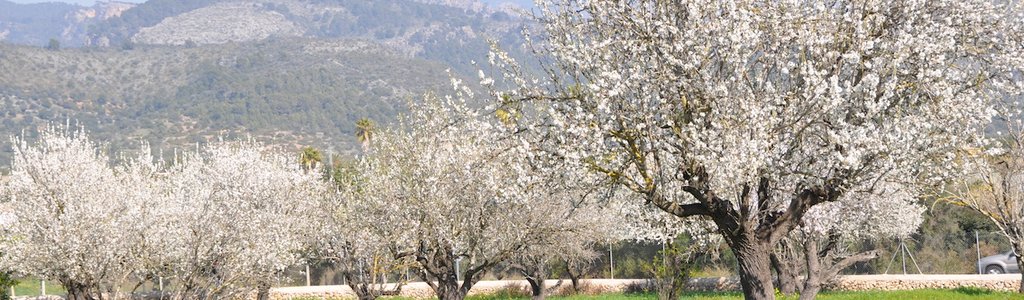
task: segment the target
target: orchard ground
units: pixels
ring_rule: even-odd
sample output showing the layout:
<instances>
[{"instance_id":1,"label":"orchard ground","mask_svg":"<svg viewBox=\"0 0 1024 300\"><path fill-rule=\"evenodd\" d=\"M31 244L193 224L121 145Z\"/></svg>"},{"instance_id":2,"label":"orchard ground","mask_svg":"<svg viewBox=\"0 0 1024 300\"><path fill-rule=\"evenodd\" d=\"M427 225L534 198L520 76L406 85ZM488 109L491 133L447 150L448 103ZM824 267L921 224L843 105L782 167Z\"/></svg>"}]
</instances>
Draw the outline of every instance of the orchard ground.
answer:
<instances>
[{"instance_id":1,"label":"orchard ground","mask_svg":"<svg viewBox=\"0 0 1024 300\"><path fill-rule=\"evenodd\" d=\"M817 299L832 300L846 300L863 299L878 300L897 299L904 300L959 299L1021 299L1020 295L1008 292L994 292L989 290L965 288L950 290L937 290L933 289L904 291L878 291L856 292L824 292L819 294ZM591 296L548 297L553 300L580 300L584 299L601 300L641 300L658 299L656 294L624 294L616 293ZM680 299L709 300L722 300L743 299L742 293L736 292L722 293L700 292L683 293ZM526 299L530 297L505 297L501 295L489 296L469 297L468 300ZM797 296L787 297L781 296L777 299L797 299Z\"/></svg>"},{"instance_id":2,"label":"orchard ground","mask_svg":"<svg viewBox=\"0 0 1024 300\"><path fill-rule=\"evenodd\" d=\"M1024 295L1011 291L1020 278L1017 274L1001 275L860 275L842 276L835 290L827 291L819 295L818 299L848 300L857 299L884 300L892 299L1024 299ZM553 293L547 298L553 300L580 300L584 299L607 300L638 300L657 299L656 293L641 291L629 291L645 280L625 279L592 279L582 281L583 295L565 296L565 290ZM330 286L285 286L274 288L272 298L279 300L337 300L355 298L347 286L334 285ZM496 281L482 281L473 288L467 300L529 299L528 286L524 281L508 280ZM739 289L734 279L724 278L697 278L690 286L704 291L690 291L682 294L681 299L725 300L730 299L743 299L742 294L737 291L725 291L712 289ZM390 300L433 299L432 291L423 282L412 282L403 289L402 296L380 298ZM14 289L17 299L39 299L41 284L39 280L21 279ZM57 299L66 292L57 283L47 282L46 288L49 298ZM569 288L569 282L564 280L559 287L557 280L551 280L548 286L555 286L555 290ZM778 299L796 299L796 297L783 297Z\"/></svg>"},{"instance_id":3,"label":"orchard ground","mask_svg":"<svg viewBox=\"0 0 1024 300\"><path fill-rule=\"evenodd\" d=\"M819 295L820 299L1024 299L1024 295L1014 293L1021 277L1016 274L1000 275L858 275L842 276L826 293ZM583 296L567 296L568 280L558 286L558 281L552 280L547 283L547 287L555 287L549 299L657 299L656 294L639 288L646 281L633 279L594 279L582 281ZM737 280L730 278L697 278L692 280L689 287L693 290L683 294L682 299L742 299ZM493 299L528 299L530 294L526 282L513 280L498 281L480 281L470 292L470 298L478 300ZM303 286L299 287L280 287L273 290L274 299L298 300L353 298L351 291L345 286ZM433 297L432 291L423 282L413 282L404 287L400 299L428 299Z\"/></svg>"}]
</instances>

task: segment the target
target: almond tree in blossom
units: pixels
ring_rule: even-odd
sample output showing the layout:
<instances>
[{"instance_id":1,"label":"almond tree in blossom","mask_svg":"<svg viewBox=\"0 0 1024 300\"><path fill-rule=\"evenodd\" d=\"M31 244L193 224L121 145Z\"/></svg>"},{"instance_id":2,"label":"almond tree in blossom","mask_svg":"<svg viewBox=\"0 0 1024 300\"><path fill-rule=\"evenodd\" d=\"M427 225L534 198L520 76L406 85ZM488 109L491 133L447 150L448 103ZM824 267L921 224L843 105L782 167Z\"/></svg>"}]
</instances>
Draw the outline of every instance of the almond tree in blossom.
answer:
<instances>
[{"instance_id":1,"label":"almond tree in blossom","mask_svg":"<svg viewBox=\"0 0 1024 300\"><path fill-rule=\"evenodd\" d=\"M1024 124L1021 120L1022 115L1018 103L1014 103L1014 107L1000 107L999 123L1005 125L1005 129L998 132L998 143L987 149L973 149L962 154L969 171L958 180L946 186L945 192L945 200L977 211L988 217L1008 239L1016 254L1018 265L1024 265L1024 258L1019 254L1024 253ZM1018 291L1024 294L1024 281L1022 281Z\"/></svg>"},{"instance_id":2,"label":"almond tree in blossom","mask_svg":"<svg viewBox=\"0 0 1024 300\"><path fill-rule=\"evenodd\" d=\"M749 299L774 299L769 255L781 239L800 226L811 209L823 203L836 202L855 188L870 187L882 177L893 176L915 181L937 182L950 176L956 152L975 143L992 114L991 100L1021 93L1019 71L1024 62L1024 19L1019 2L965 1L671 1L553 0L540 2L543 41L536 44L537 49L552 56L547 80L525 78L516 63L500 52L491 61L502 73L497 80L483 76L481 84L492 87L504 115L534 118L536 126L553 127L553 137L565 145L556 152L565 159L583 161L618 184L635 192L642 201L681 218L708 218L736 255L744 294ZM498 83L513 85L511 89L498 88ZM534 109L545 114L522 113Z\"/></svg>"},{"instance_id":3,"label":"almond tree in blossom","mask_svg":"<svg viewBox=\"0 0 1024 300\"><path fill-rule=\"evenodd\" d=\"M298 156L253 142L218 142L201 148L195 153L179 155L167 169L162 187L163 199L158 211L158 229L153 235L153 243L163 250L158 257L150 258L158 267L161 275L176 282L178 286L174 293L175 299L200 299L250 296L254 290L258 299L269 299L269 287L282 277L286 268L299 264L309 224L305 215L306 203L310 203L325 195L327 187L319 172L308 172L295 162Z\"/></svg>"},{"instance_id":4,"label":"almond tree in blossom","mask_svg":"<svg viewBox=\"0 0 1024 300\"><path fill-rule=\"evenodd\" d=\"M148 155L121 158L125 163L115 166L106 152L83 131L59 127L49 127L39 131L35 139L15 138L11 178L3 185L1 198L8 202L9 211L4 224L7 236L2 245L4 267L22 275L57 281L67 290L69 299L102 299L106 295L116 296L121 292L120 287L134 280L141 262L139 254L150 250L145 242L145 234L153 228L144 215L156 192L148 183L155 169Z\"/></svg>"}]
</instances>

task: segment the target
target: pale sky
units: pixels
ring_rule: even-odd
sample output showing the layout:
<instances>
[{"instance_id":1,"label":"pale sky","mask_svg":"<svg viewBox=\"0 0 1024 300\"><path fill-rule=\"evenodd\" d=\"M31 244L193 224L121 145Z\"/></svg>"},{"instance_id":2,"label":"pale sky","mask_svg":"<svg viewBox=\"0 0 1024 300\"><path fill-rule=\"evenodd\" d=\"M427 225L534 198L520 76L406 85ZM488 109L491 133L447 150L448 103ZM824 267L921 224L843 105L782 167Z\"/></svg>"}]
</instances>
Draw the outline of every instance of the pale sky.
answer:
<instances>
[{"instance_id":1,"label":"pale sky","mask_svg":"<svg viewBox=\"0 0 1024 300\"><path fill-rule=\"evenodd\" d=\"M17 3L31 3L54 2L62 2L76 4L86 6L90 6L96 3L96 0L8 0ZM508 2L517 4L523 7L533 7L533 0L483 0L481 1L491 5ZM145 0L116 0L122 2L126 2L139 3L147 1Z\"/></svg>"},{"instance_id":2,"label":"pale sky","mask_svg":"<svg viewBox=\"0 0 1024 300\"><path fill-rule=\"evenodd\" d=\"M20 3L24 4L29 3L57 2L61 2L81 5L86 6L91 6L97 2L96 0L61 0L57 1L53 0L8 0L16 3ZM139 3L147 1L145 0L117 0L117 2L126 2Z\"/></svg>"},{"instance_id":3,"label":"pale sky","mask_svg":"<svg viewBox=\"0 0 1024 300\"><path fill-rule=\"evenodd\" d=\"M535 6L533 0L482 0L482 2L492 5L503 3L513 3L520 6L521 7L527 8Z\"/></svg>"}]
</instances>

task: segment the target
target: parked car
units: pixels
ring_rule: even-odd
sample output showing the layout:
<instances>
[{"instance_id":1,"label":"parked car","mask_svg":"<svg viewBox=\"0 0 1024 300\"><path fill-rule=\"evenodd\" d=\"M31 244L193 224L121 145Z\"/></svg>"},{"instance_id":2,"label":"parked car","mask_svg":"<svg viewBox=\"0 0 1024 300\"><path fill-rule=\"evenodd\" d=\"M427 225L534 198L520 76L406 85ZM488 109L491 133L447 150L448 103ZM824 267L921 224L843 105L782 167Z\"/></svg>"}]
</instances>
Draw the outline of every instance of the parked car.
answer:
<instances>
[{"instance_id":1,"label":"parked car","mask_svg":"<svg viewBox=\"0 0 1024 300\"><path fill-rule=\"evenodd\" d=\"M1020 273L1016 255L1013 251L1007 251L1007 252L985 257L978 261L978 269L982 271L985 274Z\"/></svg>"}]
</instances>

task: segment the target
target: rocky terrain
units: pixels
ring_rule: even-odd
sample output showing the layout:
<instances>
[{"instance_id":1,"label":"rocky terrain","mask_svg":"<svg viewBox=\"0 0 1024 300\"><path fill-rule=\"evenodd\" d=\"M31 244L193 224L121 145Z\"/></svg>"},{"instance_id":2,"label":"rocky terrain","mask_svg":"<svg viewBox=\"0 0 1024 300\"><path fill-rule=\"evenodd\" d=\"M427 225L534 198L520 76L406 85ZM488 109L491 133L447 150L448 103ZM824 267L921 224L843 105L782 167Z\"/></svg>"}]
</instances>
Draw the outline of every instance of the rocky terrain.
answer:
<instances>
[{"instance_id":1,"label":"rocky terrain","mask_svg":"<svg viewBox=\"0 0 1024 300\"><path fill-rule=\"evenodd\" d=\"M31 4L18 4L4 0L0 0L0 40L5 42L38 46L45 46L50 39L55 39L68 46L74 46L89 45L91 40L88 31L90 26L110 19L120 17L122 13L136 6L136 4L116 1L100 2L90 7L85 7L55 2Z\"/></svg>"},{"instance_id":2,"label":"rocky terrain","mask_svg":"<svg viewBox=\"0 0 1024 300\"><path fill-rule=\"evenodd\" d=\"M282 14L265 8L261 3L245 2L223 2L198 9L176 16L172 16L165 19L153 26L141 28L132 39L134 43L184 45L188 42L199 44L217 44L231 42L242 42L263 40L271 36L302 36L304 31L301 27L290 21Z\"/></svg>"}]
</instances>

